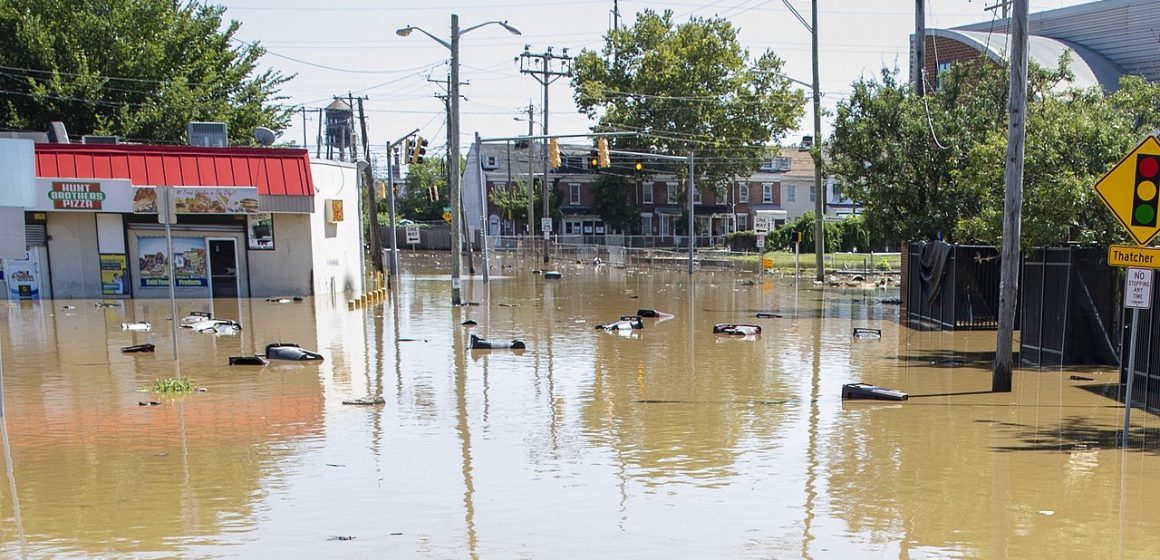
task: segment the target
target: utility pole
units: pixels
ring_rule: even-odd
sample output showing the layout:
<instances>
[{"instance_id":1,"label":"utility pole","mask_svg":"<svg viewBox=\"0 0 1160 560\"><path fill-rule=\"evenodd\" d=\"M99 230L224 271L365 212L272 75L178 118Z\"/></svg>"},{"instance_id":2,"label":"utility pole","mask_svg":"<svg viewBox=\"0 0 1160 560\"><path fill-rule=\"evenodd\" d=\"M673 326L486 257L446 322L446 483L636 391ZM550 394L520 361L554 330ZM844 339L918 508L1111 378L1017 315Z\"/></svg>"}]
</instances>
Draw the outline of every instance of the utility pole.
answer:
<instances>
[{"instance_id":1,"label":"utility pole","mask_svg":"<svg viewBox=\"0 0 1160 560\"><path fill-rule=\"evenodd\" d=\"M814 183L815 197L815 242L816 264L816 280L821 281L825 280L824 257L824 215L825 209L822 185L823 144L821 136L820 93L818 33L818 0L812 0L812 18L811 22L813 78L812 82L814 133L814 165L815 179Z\"/></svg>"},{"instance_id":2,"label":"utility pole","mask_svg":"<svg viewBox=\"0 0 1160 560\"><path fill-rule=\"evenodd\" d=\"M378 222L378 207L372 167L368 165L365 172L365 183L367 187L367 207L369 232L368 237L371 253L371 260L374 270L378 274L383 273L383 266L381 234ZM361 133L362 137L363 152L367 157L368 164L370 163L370 153L364 104L366 97L357 98ZM392 222L391 227L395 227Z\"/></svg>"},{"instance_id":3,"label":"utility pole","mask_svg":"<svg viewBox=\"0 0 1160 560\"><path fill-rule=\"evenodd\" d=\"M303 129L303 149L306 149L308 152L308 131L307 127L306 106L300 107L302 115Z\"/></svg>"},{"instance_id":4,"label":"utility pole","mask_svg":"<svg viewBox=\"0 0 1160 560\"><path fill-rule=\"evenodd\" d=\"M472 255L471 240L469 234L469 225L467 221L462 219L458 220L459 225L456 229L454 216L462 213L464 209L462 196L460 196L458 205L452 201L451 203L453 216L452 225L453 230L458 231L461 240L467 239L466 253L469 274L475 273ZM448 124L451 121L451 108L450 101L451 79L449 75L444 81L428 79L428 82L439 84L444 87L445 94L435 94L435 97L444 101ZM449 147L447 159L448 182L450 186L452 175L450 147L452 143L452 127L448 125L447 130L447 146ZM461 242L461 248L457 253L464 253ZM455 157L456 167L458 168L458 157ZM470 85L461 81L459 85Z\"/></svg>"},{"instance_id":5,"label":"utility pole","mask_svg":"<svg viewBox=\"0 0 1160 560\"><path fill-rule=\"evenodd\" d=\"M994 11L997 9L1001 9L1001 17L1006 20L1010 15L1010 6L1014 0L999 0L993 5L984 7L984 11Z\"/></svg>"},{"instance_id":6,"label":"utility pole","mask_svg":"<svg viewBox=\"0 0 1160 560\"><path fill-rule=\"evenodd\" d=\"M348 143L350 150L350 161L353 163L358 161L358 147L354 138L355 134L353 122L348 127ZM354 103L354 99L352 94L348 90L347 104L353 119Z\"/></svg>"},{"instance_id":7,"label":"utility pole","mask_svg":"<svg viewBox=\"0 0 1160 560\"><path fill-rule=\"evenodd\" d=\"M1023 176L1028 60L1028 22L1029 0L1014 0L1015 9L1013 25L1008 27L1013 39L1010 61L1008 116L1008 142L1004 177L1005 183L1005 196L1001 256L1000 291L996 353L993 367L992 392L1010 392L1012 387L1013 335L1018 287L1021 234L1022 181Z\"/></svg>"},{"instance_id":8,"label":"utility pole","mask_svg":"<svg viewBox=\"0 0 1160 560\"><path fill-rule=\"evenodd\" d=\"M534 256L536 230L534 226L534 151L535 142L530 138L534 133L534 107L529 100L528 111L529 136L528 143L528 166L527 203L528 237L530 244L529 248Z\"/></svg>"},{"instance_id":9,"label":"utility pole","mask_svg":"<svg viewBox=\"0 0 1160 560\"><path fill-rule=\"evenodd\" d=\"M548 47L544 53L529 53L529 46L525 45L525 51L520 55L521 73L532 75L543 87L543 114L542 125L543 135L547 136L549 132L549 85L561 77L571 77L571 59L565 47L561 56L553 53L552 47ZM542 153L544 157L543 174L543 218L550 218L549 199L549 166L546 155L548 139L544 138ZM550 232L545 232L543 263L549 263L549 248Z\"/></svg>"},{"instance_id":10,"label":"utility pole","mask_svg":"<svg viewBox=\"0 0 1160 560\"><path fill-rule=\"evenodd\" d=\"M924 81L925 65L925 15L924 0L915 0L915 29L913 50L914 54L914 59L912 69L912 78L914 81L915 92L920 97L925 95L925 85Z\"/></svg>"}]
</instances>

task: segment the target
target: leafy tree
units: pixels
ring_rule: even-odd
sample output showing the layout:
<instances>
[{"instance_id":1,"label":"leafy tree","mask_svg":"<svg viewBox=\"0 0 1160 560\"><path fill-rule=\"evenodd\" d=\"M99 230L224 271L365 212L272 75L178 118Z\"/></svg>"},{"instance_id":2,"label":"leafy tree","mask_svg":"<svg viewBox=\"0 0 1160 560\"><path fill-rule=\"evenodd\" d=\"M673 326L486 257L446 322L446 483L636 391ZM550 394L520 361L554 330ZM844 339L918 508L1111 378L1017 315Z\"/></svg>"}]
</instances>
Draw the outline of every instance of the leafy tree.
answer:
<instances>
[{"instance_id":1,"label":"leafy tree","mask_svg":"<svg viewBox=\"0 0 1160 560\"><path fill-rule=\"evenodd\" d=\"M573 84L577 106L589 117L599 119L598 129L641 132L641 136L610 139L615 149L685 156L695 148L695 167L699 186L708 189L756 171L768 145L794 126L803 113L804 97L782 73L783 61L768 50L755 58L738 43L736 28L725 18L693 18L685 24L676 25L671 9L660 13L648 9L639 13L633 25L606 34L603 55L586 49L574 60ZM679 175L687 173L687 166L682 163L667 167ZM650 162L650 169L665 169L661 164Z\"/></svg>"},{"instance_id":2,"label":"leafy tree","mask_svg":"<svg viewBox=\"0 0 1160 560\"><path fill-rule=\"evenodd\" d=\"M639 208L628 194L633 192L633 182L623 175L601 174L593 185L594 205L594 210L602 219L609 228L616 231L633 232L639 229L640 220Z\"/></svg>"},{"instance_id":3,"label":"leafy tree","mask_svg":"<svg viewBox=\"0 0 1160 560\"><path fill-rule=\"evenodd\" d=\"M49 121L64 120L71 133L118 135L129 139L162 142L184 142L187 121L220 121L228 123L231 144L252 144L251 131L257 125L281 130L288 122L290 108L277 105L279 87L291 78L273 70L258 71L258 59L266 52L260 46L234 43L240 25L236 20L223 24L224 7L208 5L199 0L0 0L0 85L0 108L0 126L27 129L45 129Z\"/></svg>"},{"instance_id":4,"label":"leafy tree","mask_svg":"<svg viewBox=\"0 0 1160 560\"><path fill-rule=\"evenodd\" d=\"M409 164L403 186L396 197L396 219L406 218L415 221L441 221L444 208L450 206L444 160L440 158L428 157L423 164ZM379 200L379 214L388 212L387 201Z\"/></svg>"},{"instance_id":5,"label":"leafy tree","mask_svg":"<svg viewBox=\"0 0 1160 560\"><path fill-rule=\"evenodd\" d=\"M907 84L898 81L896 71L883 71L880 78L856 81L853 94L839 105L831 147L830 171L844 181L854 199L864 203L871 236L889 239L930 239L940 235L953 241L998 244L1001 240L1006 140L1007 68L987 62L957 64L940 76L940 88L923 98L915 95ZM1160 123L1160 87L1135 77L1124 77L1119 90L1110 96L1097 89L1069 88L1069 61L1065 56L1056 70L1046 70L1032 64L1029 70L1029 98L1025 152L1022 240L1025 247L1073 241L1106 243L1124 238L1124 234L1093 193L1093 184L1147 133Z\"/></svg>"},{"instance_id":6,"label":"leafy tree","mask_svg":"<svg viewBox=\"0 0 1160 560\"><path fill-rule=\"evenodd\" d=\"M527 183L516 179L511 189L493 190L489 196L490 200L499 207L505 219L512 220L516 225L517 231L526 229L527 219ZM538 224L543 214L543 197L539 182L533 182L533 223ZM559 219L562 215L561 211L562 199L558 192L554 188L549 194L549 215L554 219ZM536 225L537 231L533 233L538 233L538 225Z\"/></svg>"},{"instance_id":7,"label":"leafy tree","mask_svg":"<svg viewBox=\"0 0 1160 560\"><path fill-rule=\"evenodd\" d=\"M814 236L814 212L806 211L796 219L771 232L766 242L767 250L783 250L792 251L794 247L793 234L798 232L802 233L802 240L800 248L801 253L811 253L815 251ZM825 252L830 253L842 250L843 244L843 230L841 222L823 220Z\"/></svg>"}]
</instances>

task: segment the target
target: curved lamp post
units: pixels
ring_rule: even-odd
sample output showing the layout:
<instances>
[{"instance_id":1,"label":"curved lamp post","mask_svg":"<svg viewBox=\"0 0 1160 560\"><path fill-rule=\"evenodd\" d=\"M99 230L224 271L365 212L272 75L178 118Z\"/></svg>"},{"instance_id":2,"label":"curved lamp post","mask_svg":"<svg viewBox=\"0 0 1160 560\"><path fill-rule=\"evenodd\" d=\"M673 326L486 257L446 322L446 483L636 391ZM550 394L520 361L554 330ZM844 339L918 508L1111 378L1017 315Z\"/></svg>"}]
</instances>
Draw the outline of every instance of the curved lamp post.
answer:
<instances>
[{"instance_id":1,"label":"curved lamp post","mask_svg":"<svg viewBox=\"0 0 1160 560\"><path fill-rule=\"evenodd\" d=\"M418 27L408 26L398 29L395 34L405 38L414 31L418 31L450 50L450 66L448 110L449 114L448 123L450 144L448 148L449 192L450 203L452 210L451 233L452 244L451 271L452 293L452 305L461 305L460 276L460 259L462 250L460 186L459 137L459 38L464 34L484 26L493 24L501 26L514 35L521 35L520 31L505 21L488 21L461 30L459 26L458 15L452 13L450 41L444 40Z\"/></svg>"}]
</instances>

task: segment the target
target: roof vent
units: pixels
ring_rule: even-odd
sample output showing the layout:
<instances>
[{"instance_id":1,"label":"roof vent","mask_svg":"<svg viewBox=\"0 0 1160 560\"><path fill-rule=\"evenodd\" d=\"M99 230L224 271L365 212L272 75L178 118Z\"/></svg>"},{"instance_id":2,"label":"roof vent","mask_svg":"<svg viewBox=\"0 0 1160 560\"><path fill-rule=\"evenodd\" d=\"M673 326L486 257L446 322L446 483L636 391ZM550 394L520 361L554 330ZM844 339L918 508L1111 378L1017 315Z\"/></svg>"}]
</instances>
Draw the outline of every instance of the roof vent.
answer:
<instances>
[{"instance_id":1,"label":"roof vent","mask_svg":"<svg viewBox=\"0 0 1160 560\"><path fill-rule=\"evenodd\" d=\"M54 121L50 123L49 134L50 141L53 143L62 144L68 144L70 143L66 127L64 123L60 121Z\"/></svg>"},{"instance_id":2,"label":"roof vent","mask_svg":"<svg viewBox=\"0 0 1160 560\"><path fill-rule=\"evenodd\" d=\"M94 135L83 135L81 139L81 144L120 144L120 136Z\"/></svg>"},{"instance_id":3,"label":"roof vent","mask_svg":"<svg viewBox=\"0 0 1160 560\"><path fill-rule=\"evenodd\" d=\"M227 124L222 122L191 122L187 124L187 131L188 143L190 146L213 147L224 147L228 146Z\"/></svg>"},{"instance_id":4,"label":"roof vent","mask_svg":"<svg viewBox=\"0 0 1160 560\"><path fill-rule=\"evenodd\" d=\"M802 137L801 143L799 147L799 151L808 151L813 145L813 141L814 139L812 135L807 135Z\"/></svg>"}]
</instances>

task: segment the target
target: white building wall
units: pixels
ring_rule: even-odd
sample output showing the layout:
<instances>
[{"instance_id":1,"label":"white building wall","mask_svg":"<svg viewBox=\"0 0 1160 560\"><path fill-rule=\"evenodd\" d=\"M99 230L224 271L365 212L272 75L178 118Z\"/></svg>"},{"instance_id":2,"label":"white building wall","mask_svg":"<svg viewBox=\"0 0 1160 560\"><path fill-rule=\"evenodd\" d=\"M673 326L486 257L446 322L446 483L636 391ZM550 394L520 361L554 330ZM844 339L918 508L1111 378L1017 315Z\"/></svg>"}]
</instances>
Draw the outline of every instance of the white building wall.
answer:
<instances>
[{"instance_id":1,"label":"white building wall","mask_svg":"<svg viewBox=\"0 0 1160 560\"><path fill-rule=\"evenodd\" d=\"M305 214L273 213L274 250L247 250L250 272L250 283L252 296L261 298L285 296L310 295L312 286L311 275L315 265L311 243L311 215Z\"/></svg>"},{"instance_id":2,"label":"white building wall","mask_svg":"<svg viewBox=\"0 0 1160 560\"><path fill-rule=\"evenodd\" d=\"M311 160L311 171L315 189L315 212L309 216L313 274L313 295L320 297L354 291L361 292L364 288L362 279L359 214L359 195L356 166L349 163ZM328 198L343 200L344 218L342 222L326 223L325 202Z\"/></svg>"},{"instance_id":3,"label":"white building wall","mask_svg":"<svg viewBox=\"0 0 1160 560\"><path fill-rule=\"evenodd\" d=\"M52 293L54 298L101 298L100 264L98 255L96 222L95 213L81 212L72 213L60 212L48 212L47 220L48 249L51 273ZM41 270L43 275L47 268L42 265Z\"/></svg>"},{"instance_id":4,"label":"white building wall","mask_svg":"<svg viewBox=\"0 0 1160 560\"><path fill-rule=\"evenodd\" d=\"M815 202L810 200L810 193L814 183L812 179L808 181L798 180L794 178L786 177L781 179L781 206L787 213L787 221L792 221L802 216L805 212L814 210L815 206ZM794 189L794 199L791 201L788 192L790 188Z\"/></svg>"}]
</instances>

